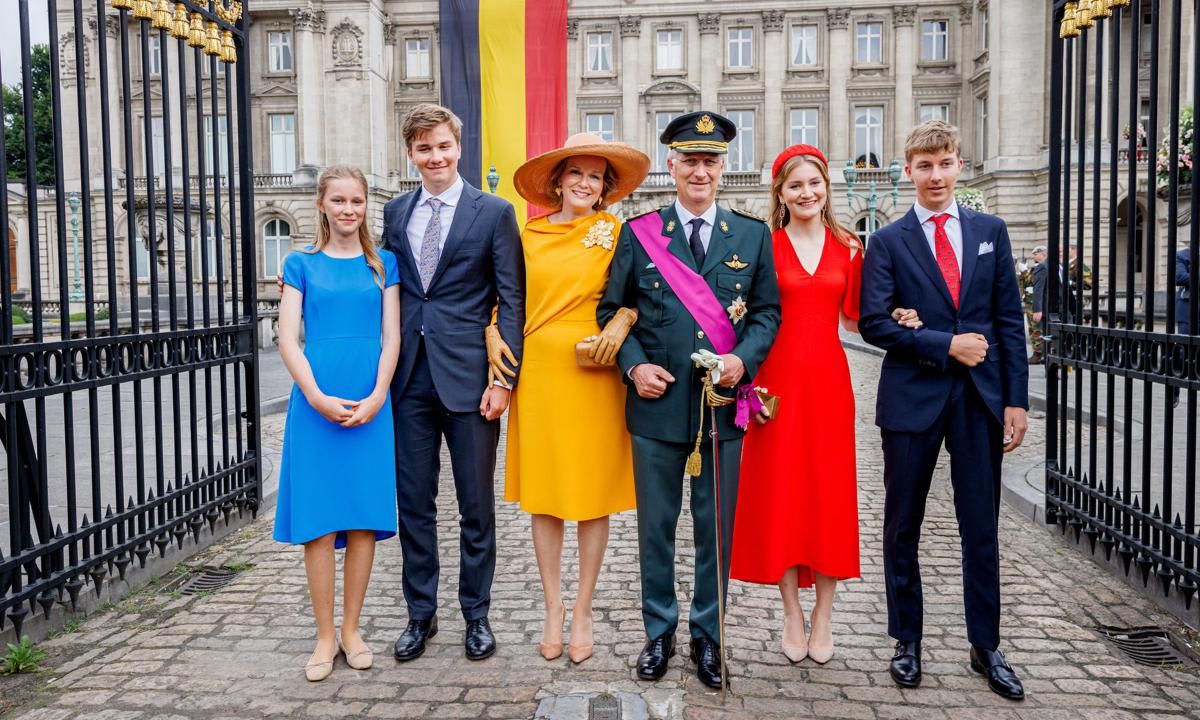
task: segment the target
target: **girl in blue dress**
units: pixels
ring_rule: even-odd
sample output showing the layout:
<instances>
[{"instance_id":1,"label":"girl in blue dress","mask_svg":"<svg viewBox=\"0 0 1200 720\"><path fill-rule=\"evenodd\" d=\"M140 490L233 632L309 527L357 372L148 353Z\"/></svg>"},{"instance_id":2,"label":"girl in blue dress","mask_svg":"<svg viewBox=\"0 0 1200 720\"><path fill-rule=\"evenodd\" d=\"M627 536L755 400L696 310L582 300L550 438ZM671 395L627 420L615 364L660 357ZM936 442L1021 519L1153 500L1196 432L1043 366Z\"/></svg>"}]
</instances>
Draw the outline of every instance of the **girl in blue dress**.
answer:
<instances>
[{"instance_id":1,"label":"girl in blue dress","mask_svg":"<svg viewBox=\"0 0 1200 720\"><path fill-rule=\"evenodd\" d=\"M389 388L400 347L399 275L394 254L376 247L366 221L367 181L358 168L332 165L321 174L318 184L318 223L315 245L285 257L279 321L279 351L294 382L286 423L274 532L275 540L304 545L304 560L317 630L317 646L305 668L306 679L317 682L329 676L340 651L351 668L362 670L371 667L373 657L359 633L359 620L372 566L376 541L396 535L394 435ZM339 636L334 627L335 548L345 548L343 620ZM305 341L303 349L299 341L302 322Z\"/></svg>"}]
</instances>

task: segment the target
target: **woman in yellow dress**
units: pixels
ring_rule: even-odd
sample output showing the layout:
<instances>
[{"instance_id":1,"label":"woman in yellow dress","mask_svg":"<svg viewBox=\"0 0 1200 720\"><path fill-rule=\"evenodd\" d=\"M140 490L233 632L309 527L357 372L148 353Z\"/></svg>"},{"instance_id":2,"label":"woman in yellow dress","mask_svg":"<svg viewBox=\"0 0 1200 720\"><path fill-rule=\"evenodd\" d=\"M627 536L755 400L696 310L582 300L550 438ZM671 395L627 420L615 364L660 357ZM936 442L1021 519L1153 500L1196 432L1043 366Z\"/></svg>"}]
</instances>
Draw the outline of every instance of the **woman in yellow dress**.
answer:
<instances>
[{"instance_id":1,"label":"woman in yellow dress","mask_svg":"<svg viewBox=\"0 0 1200 720\"><path fill-rule=\"evenodd\" d=\"M596 307L607 282L621 221L603 209L636 190L648 172L649 157L628 145L606 142L597 135L582 133L568 138L564 147L533 158L516 171L513 183L521 196L535 206L557 209L529 220L522 234L527 286L524 355L519 384L509 407L505 498L531 514L532 536L545 598L546 613L540 652L549 661L562 655L566 611L560 587L564 521L578 521L579 587L573 609L568 658L578 664L592 655L592 599L609 535L609 515L635 508L631 447L624 419L625 386L612 360L636 316L627 309L602 330L596 325ZM489 351L495 373L513 374L502 362L503 343L489 327ZM592 338L591 358L603 367L583 367L577 362L575 344Z\"/></svg>"}]
</instances>

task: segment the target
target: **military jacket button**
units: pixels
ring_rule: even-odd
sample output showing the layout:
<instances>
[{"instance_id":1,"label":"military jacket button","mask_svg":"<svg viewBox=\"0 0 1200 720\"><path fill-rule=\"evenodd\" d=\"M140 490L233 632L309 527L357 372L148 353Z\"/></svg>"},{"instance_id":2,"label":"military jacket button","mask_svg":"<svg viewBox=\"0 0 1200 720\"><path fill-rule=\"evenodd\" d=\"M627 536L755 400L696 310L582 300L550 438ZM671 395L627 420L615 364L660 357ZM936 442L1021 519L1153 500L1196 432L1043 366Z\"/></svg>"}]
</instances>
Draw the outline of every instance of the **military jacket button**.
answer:
<instances>
[{"instance_id":1,"label":"military jacket button","mask_svg":"<svg viewBox=\"0 0 1200 720\"><path fill-rule=\"evenodd\" d=\"M704 339L705 335L703 331L698 331L697 334L697 338L700 339Z\"/></svg>"}]
</instances>

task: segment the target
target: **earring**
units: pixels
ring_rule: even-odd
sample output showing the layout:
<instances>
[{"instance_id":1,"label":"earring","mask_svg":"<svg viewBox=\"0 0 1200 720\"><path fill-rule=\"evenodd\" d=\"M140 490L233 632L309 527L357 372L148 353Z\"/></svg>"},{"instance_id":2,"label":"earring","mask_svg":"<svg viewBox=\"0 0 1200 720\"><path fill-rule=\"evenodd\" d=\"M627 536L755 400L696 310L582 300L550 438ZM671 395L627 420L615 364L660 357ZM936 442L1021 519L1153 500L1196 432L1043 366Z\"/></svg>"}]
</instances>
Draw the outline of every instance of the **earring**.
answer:
<instances>
[{"instance_id":1,"label":"earring","mask_svg":"<svg viewBox=\"0 0 1200 720\"><path fill-rule=\"evenodd\" d=\"M560 187L555 187L554 190L554 194L557 196L561 196L562 192Z\"/></svg>"}]
</instances>

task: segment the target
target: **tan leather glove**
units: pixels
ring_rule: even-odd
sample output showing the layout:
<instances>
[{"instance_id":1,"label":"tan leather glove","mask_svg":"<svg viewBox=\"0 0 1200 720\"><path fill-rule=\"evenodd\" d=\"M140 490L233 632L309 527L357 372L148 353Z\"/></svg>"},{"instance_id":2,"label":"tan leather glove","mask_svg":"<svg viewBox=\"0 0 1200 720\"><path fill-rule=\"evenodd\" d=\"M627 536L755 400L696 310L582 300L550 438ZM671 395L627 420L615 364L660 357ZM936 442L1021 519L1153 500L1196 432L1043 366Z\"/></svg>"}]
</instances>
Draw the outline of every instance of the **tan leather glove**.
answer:
<instances>
[{"instance_id":1,"label":"tan leather glove","mask_svg":"<svg viewBox=\"0 0 1200 720\"><path fill-rule=\"evenodd\" d=\"M489 383L498 380L508 385L508 378L516 378L516 370L509 367L515 368L518 364L509 346L503 339L496 325L488 325L484 331L486 348L489 366ZM507 359L508 365L504 364Z\"/></svg>"},{"instance_id":2,"label":"tan leather glove","mask_svg":"<svg viewBox=\"0 0 1200 720\"><path fill-rule=\"evenodd\" d=\"M617 353L638 318L638 313L634 309L621 307L592 342L589 352L589 357L599 365L610 366L614 364Z\"/></svg>"}]
</instances>

